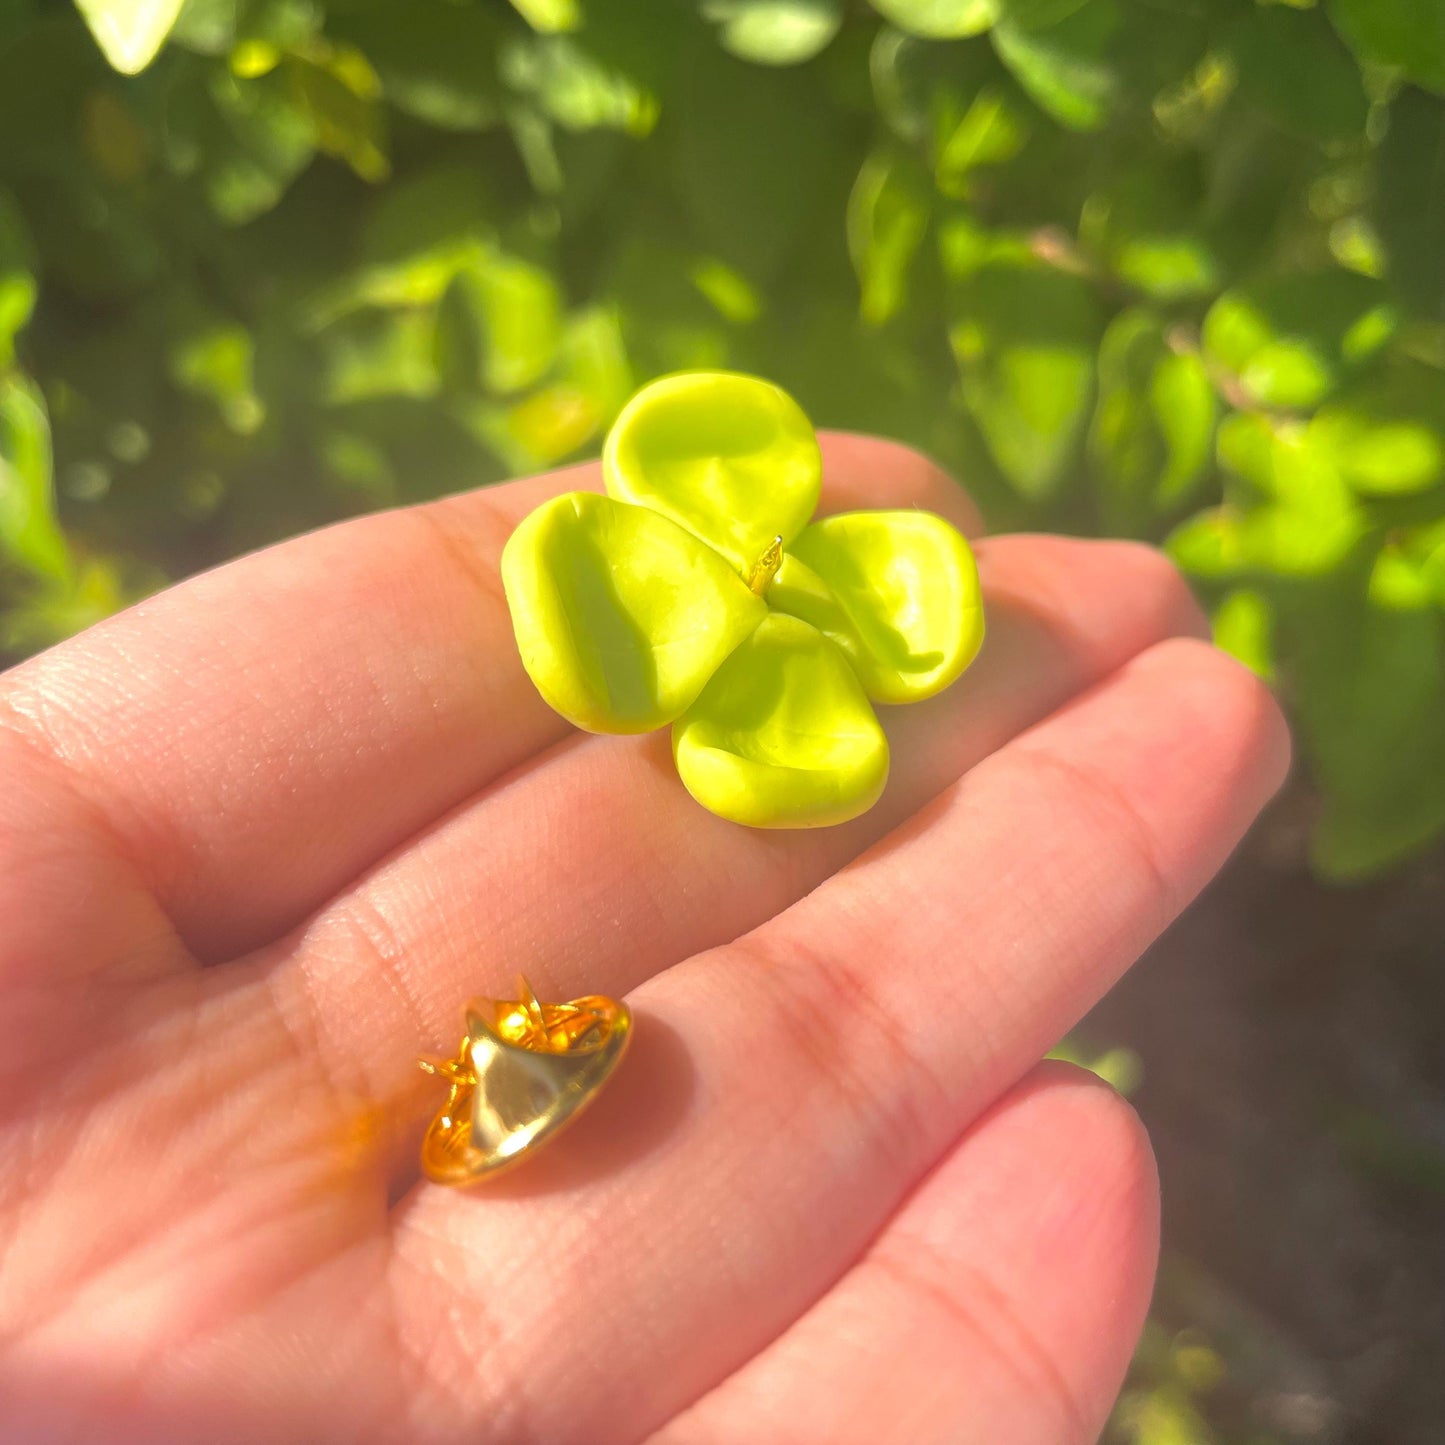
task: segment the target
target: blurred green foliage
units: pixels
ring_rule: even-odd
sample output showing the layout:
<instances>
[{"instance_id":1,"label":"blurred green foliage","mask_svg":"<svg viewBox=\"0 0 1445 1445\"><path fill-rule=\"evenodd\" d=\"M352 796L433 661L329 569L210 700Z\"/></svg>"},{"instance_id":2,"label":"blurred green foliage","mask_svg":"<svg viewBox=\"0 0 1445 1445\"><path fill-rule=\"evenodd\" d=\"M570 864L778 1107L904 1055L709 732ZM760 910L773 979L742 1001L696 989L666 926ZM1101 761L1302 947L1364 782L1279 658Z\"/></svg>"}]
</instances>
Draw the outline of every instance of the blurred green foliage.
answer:
<instances>
[{"instance_id":1,"label":"blurred green foliage","mask_svg":"<svg viewBox=\"0 0 1445 1445\"><path fill-rule=\"evenodd\" d=\"M1352 878L1387 866L1445 830L1445 4L1431 0L436 0L0 0L0 646L12 657L57 639L179 573L318 522L588 455L630 388L660 371L718 364L758 371L790 388L819 423L898 435L932 452L967 481L997 523L1165 539L1211 606L1221 642L1282 687L1322 798L1314 855L1326 874Z\"/></svg>"}]
</instances>

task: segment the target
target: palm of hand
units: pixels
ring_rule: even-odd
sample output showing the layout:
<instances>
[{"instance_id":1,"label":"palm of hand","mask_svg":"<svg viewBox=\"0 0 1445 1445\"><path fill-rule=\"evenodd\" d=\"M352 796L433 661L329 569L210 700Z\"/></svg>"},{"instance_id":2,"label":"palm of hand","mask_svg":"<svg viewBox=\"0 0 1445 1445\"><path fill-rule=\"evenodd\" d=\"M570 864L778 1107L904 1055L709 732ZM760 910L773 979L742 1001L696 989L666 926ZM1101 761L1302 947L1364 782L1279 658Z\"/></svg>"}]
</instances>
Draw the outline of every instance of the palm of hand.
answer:
<instances>
[{"instance_id":1,"label":"palm of hand","mask_svg":"<svg viewBox=\"0 0 1445 1445\"><path fill-rule=\"evenodd\" d=\"M839 829L757 834L706 815L684 794L659 739L598 739L572 733L539 702L516 663L494 566L507 532L541 497L596 482L588 468L318 533L204 577L0 678L0 1436L8 1440L693 1441L1087 1441L1100 1430L1146 1302L1155 1251L1153 1167L1133 1117L1102 1085L1037 1059L1212 873L1282 776L1288 745L1268 694L1191 634L1201 625L1178 579L1151 553L1133 546L1015 537L980 545L991 638L974 670L945 696L889 717L895 774L875 811ZM488 1189L459 1193L416 1182L415 1141L435 1098L413 1055L453 1044L467 994L502 993L520 966L548 997L628 992L639 1023L633 1052L611 1089L562 1144ZM825 437L826 507L921 505L968 522L957 490L909 452L859 438Z\"/></svg>"}]
</instances>

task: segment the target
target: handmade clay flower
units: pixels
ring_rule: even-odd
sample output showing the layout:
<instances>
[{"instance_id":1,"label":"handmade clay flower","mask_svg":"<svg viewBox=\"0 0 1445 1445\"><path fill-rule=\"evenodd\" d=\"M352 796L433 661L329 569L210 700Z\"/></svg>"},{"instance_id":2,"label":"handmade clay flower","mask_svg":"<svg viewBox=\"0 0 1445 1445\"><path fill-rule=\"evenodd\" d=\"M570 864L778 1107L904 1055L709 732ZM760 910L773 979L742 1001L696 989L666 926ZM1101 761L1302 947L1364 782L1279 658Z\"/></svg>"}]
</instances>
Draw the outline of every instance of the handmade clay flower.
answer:
<instances>
[{"instance_id":1,"label":"handmade clay flower","mask_svg":"<svg viewBox=\"0 0 1445 1445\"><path fill-rule=\"evenodd\" d=\"M684 785L703 806L732 821L759 827L804 827L840 823L869 809L882 791L888 772L888 743L870 702L896 704L928 698L950 684L974 658L983 636L975 562L965 540L941 518L919 510L856 512L811 521L821 488L821 457L813 427L793 399L771 383L735 373L695 372L666 377L642 389L621 412L606 441L602 465L607 495L573 492L541 505L518 526L502 553L502 575L523 664L545 700L573 724L596 733L640 734L671 724L675 762Z\"/></svg>"}]
</instances>

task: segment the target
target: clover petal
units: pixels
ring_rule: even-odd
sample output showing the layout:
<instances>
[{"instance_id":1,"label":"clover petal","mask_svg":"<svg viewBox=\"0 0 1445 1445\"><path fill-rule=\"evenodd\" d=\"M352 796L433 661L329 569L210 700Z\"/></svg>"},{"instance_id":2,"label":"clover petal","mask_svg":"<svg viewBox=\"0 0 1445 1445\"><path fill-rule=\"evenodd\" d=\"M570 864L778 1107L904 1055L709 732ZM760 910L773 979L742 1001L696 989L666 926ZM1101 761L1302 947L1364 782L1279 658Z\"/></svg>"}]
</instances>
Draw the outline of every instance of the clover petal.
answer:
<instances>
[{"instance_id":1,"label":"clover petal","mask_svg":"<svg viewBox=\"0 0 1445 1445\"><path fill-rule=\"evenodd\" d=\"M642 733L670 723L690 705L724 659L766 616L767 608L723 558L679 526L652 511L592 493L580 492L560 496L533 511L517 528L502 551L501 572L523 665L547 703L577 726L599 733Z\"/></svg>"},{"instance_id":2,"label":"clover petal","mask_svg":"<svg viewBox=\"0 0 1445 1445\"><path fill-rule=\"evenodd\" d=\"M673 729L673 752L679 775L692 796L713 813L753 827L805 827L831 825L856 817L874 804L886 783L889 761L887 740L848 660L819 630L796 618L772 612L729 657Z\"/></svg>"},{"instance_id":3,"label":"clover petal","mask_svg":"<svg viewBox=\"0 0 1445 1445\"><path fill-rule=\"evenodd\" d=\"M848 656L869 696L877 702L906 703L930 697L949 685L975 657L982 642L984 625L976 563L965 539L943 519L921 510L841 513L812 524L794 542L766 594L770 607L806 620L822 631Z\"/></svg>"},{"instance_id":4,"label":"clover petal","mask_svg":"<svg viewBox=\"0 0 1445 1445\"><path fill-rule=\"evenodd\" d=\"M608 493L622 501L644 505L665 515L723 554L744 575L778 535L787 543L805 528L817 505L821 483L821 456L812 425L794 400L783 390L756 377L724 372L686 372L663 378L641 389L624 408L607 437L602 461Z\"/></svg>"}]
</instances>

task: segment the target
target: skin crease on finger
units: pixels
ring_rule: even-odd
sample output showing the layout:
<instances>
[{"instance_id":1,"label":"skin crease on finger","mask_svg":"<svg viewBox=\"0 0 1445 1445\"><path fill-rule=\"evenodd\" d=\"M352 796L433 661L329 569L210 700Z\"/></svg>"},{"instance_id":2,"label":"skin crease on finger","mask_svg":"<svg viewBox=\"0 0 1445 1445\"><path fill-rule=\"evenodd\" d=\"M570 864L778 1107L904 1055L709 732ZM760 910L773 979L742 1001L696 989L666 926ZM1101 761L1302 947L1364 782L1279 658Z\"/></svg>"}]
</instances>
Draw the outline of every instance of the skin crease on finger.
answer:
<instances>
[{"instance_id":1,"label":"skin crease on finger","mask_svg":"<svg viewBox=\"0 0 1445 1445\"><path fill-rule=\"evenodd\" d=\"M334 1048L307 1011L267 1003L285 988L270 957L245 966L250 978L187 974L134 994L119 987L105 991L107 1028L48 1079L29 1070L3 1106L1 1233L24 1214L22 1249L3 1261L0 1296L11 1308L43 1290L50 1322L28 1335L19 1356L36 1372L59 1363L96 1379L97 1349L106 1343L116 1389L173 1337L210 1340L202 1356L243 1363L248 1340L268 1359L288 1348L322 1374L344 1370L299 1323L292 1338L277 1318L305 1321L343 1275L378 1278L386 1236L384 1164L396 1115L394 1086L375 1087L365 1066L340 1090L334 1060L318 1070L318 1053ZM490 897L467 892L492 868L467 841L465 823L491 805L485 797L468 804L382 867L379 878L458 828L455 850L420 858L432 884L393 886L392 914L377 910L378 936L395 935L403 956L426 957L432 976L408 977L359 935L308 960L307 986L331 966L336 999L322 1014L345 1019L342 1059L361 1056L369 1036L379 1079L416 1046L419 1033L449 1039L462 983L476 980L479 945L499 985L524 954L556 945L558 983L586 988L611 969L619 990L663 964L748 926L750 914L721 913L693 894L678 919L674 899L640 891L621 910L605 869L593 900L570 917L545 907L542 874L496 872ZM1139 548L1095 548L1094 571L1126 591L1106 605L1062 581L1091 554L1088 545L1011 539L984 548L992 608L1019 618L998 628L992 687L959 693L975 703L1022 695L1028 705L974 732L974 747L987 751L1084 682L1158 636L1198 626L1176 580ZM836 839L762 840L746 860L718 860L744 908L775 912L870 840L863 829ZM561 849L570 889L580 880L576 869L627 835L615 805L573 834L545 830L521 853ZM598 771L652 807L661 801L658 770L642 748ZM336 1350L377 1348L386 1333L384 1306L374 1303L328 1334ZM63 1035L44 1024L39 996L21 1010L37 1023L29 1062L37 1066ZM162 1238L150 1237L158 1199L190 1213ZM516 800L542 776L535 766L493 791ZM96 1179L111 1180L103 1229L89 1215ZM217 1335L225 1314L263 1319L265 1342L242 1326ZM1034 672L1010 673L996 659L1032 648ZM685 813L660 831L674 853L690 826ZM25 1205L43 1184L58 1204L45 1218ZM18 1339L19 1317L0 1307L0 1340ZM439 936L397 928L409 918L439 921ZM150 1149L143 1179L130 1158L138 1138ZM541 806L555 807L569 785L555 778ZM621 852L616 880L637 872L637 857ZM175 1392L189 1373L172 1362L164 1374ZM539 766L543 772L579 750L570 743ZM521 921L499 935L492 918L508 911ZM904 738L918 748L937 719ZM357 972L376 968L369 990Z\"/></svg>"}]
</instances>

